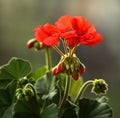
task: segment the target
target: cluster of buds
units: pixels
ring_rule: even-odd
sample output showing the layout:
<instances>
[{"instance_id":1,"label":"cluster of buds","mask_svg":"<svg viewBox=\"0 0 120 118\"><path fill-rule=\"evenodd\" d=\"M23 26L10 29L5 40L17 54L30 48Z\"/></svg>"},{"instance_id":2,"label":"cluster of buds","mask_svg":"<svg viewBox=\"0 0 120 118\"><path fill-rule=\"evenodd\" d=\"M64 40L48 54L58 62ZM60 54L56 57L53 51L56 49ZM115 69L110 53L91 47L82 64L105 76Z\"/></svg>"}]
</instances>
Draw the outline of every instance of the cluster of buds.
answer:
<instances>
[{"instance_id":1,"label":"cluster of buds","mask_svg":"<svg viewBox=\"0 0 120 118\"><path fill-rule=\"evenodd\" d=\"M71 75L74 80L78 80L79 76L80 75L84 73L85 72L85 68L84 64L80 62L79 58L77 58L77 57L74 53L72 56L66 55L62 56L62 57L60 61L57 66L54 67L52 73L53 71L53 75L58 75L60 73L66 73L67 75Z\"/></svg>"},{"instance_id":2,"label":"cluster of buds","mask_svg":"<svg viewBox=\"0 0 120 118\"><path fill-rule=\"evenodd\" d=\"M31 79L23 78L19 80L17 84L16 95L16 96L18 100L22 100L25 99L27 101L34 96L35 96L35 92L33 86L33 84L36 82Z\"/></svg>"}]
</instances>

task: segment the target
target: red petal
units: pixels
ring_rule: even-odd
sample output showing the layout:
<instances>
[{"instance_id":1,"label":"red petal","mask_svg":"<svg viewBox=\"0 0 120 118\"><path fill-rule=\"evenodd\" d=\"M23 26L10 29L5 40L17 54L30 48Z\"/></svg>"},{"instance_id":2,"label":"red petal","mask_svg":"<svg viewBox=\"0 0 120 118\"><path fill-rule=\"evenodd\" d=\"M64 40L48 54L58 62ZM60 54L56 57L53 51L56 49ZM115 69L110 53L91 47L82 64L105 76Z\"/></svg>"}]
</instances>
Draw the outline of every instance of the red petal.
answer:
<instances>
[{"instance_id":1,"label":"red petal","mask_svg":"<svg viewBox=\"0 0 120 118\"><path fill-rule=\"evenodd\" d=\"M63 16L59 18L57 22L55 22L56 27L62 32L64 32L70 29L71 27L71 16L67 15L65 16Z\"/></svg>"},{"instance_id":2,"label":"red petal","mask_svg":"<svg viewBox=\"0 0 120 118\"><path fill-rule=\"evenodd\" d=\"M49 35L53 35L54 33L58 33L60 31L56 28L57 27L48 23L44 25L44 27L49 34Z\"/></svg>"},{"instance_id":3,"label":"red petal","mask_svg":"<svg viewBox=\"0 0 120 118\"><path fill-rule=\"evenodd\" d=\"M92 26L89 26L86 33L88 34L91 33L95 33L96 31L95 27L93 26L95 25L90 25Z\"/></svg>"},{"instance_id":4,"label":"red petal","mask_svg":"<svg viewBox=\"0 0 120 118\"><path fill-rule=\"evenodd\" d=\"M43 43L48 46L54 46L58 44L58 40L59 41L57 36L49 36L51 37L46 37L48 38L44 39Z\"/></svg>"},{"instance_id":5,"label":"red petal","mask_svg":"<svg viewBox=\"0 0 120 118\"><path fill-rule=\"evenodd\" d=\"M37 41L42 42L47 36L48 38L48 35L47 30L46 32L43 26L40 26L38 27L34 30L36 39Z\"/></svg>"},{"instance_id":6,"label":"red petal","mask_svg":"<svg viewBox=\"0 0 120 118\"><path fill-rule=\"evenodd\" d=\"M88 20L87 20L80 16L76 16L74 17L73 17L71 21L72 27L73 29L82 34L82 33L88 26Z\"/></svg>"},{"instance_id":7,"label":"red petal","mask_svg":"<svg viewBox=\"0 0 120 118\"><path fill-rule=\"evenodd\" d=\"M82 37L84 38L80 41L80 43L85 45L92 46L96 45L96 44L101 42L102 40L102 35L98 33L93 33L95 34L89 34L87 35L86 33L86 37Z\"/></svg>"},{"instance_id":8,"label":"red petal","mask_svg":"<svg viewBox=\"0 0 120 118\"><path fill-rule=\"evenodd\" d=\"M68 39L73 37L77 34L76 33L75 31L68 31L70 32L61 33L61 37L67 40Z\"/></svg>"},{"instance_id":9,"label":"red petal","mask_svg":"<svg viewBox=\"0 0 120 118\"><path fill-rule=\"evenodd\" d=\"M80 44L79 39L79 37L74 37L72 38L68 38L70 39L66 40L67 46L68 44L70 48L71 46L71 48L79 44Z\"/></svg>"}]
</instances>

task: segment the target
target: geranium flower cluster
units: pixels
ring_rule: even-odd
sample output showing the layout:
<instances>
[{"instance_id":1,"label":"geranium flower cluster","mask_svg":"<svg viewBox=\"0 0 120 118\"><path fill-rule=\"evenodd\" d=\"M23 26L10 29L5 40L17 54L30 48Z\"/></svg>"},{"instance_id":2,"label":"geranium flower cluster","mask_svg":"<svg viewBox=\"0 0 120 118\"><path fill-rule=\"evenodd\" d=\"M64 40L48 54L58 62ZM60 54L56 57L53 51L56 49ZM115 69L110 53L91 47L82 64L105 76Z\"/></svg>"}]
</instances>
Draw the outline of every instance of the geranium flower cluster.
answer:
<instances>
[{"instance_id":1,"label":"geranium flower cluster","mask_svg":"<svg viewBox=\"0 0 120 118\"><path fill-rule=\"evenodd\" d=\"M81 74L85 71L85 67L75 55L75 53L76 47L77 47L81 44L91 46L93 46L102 41L102 35L97 32L94 26L95 25L90 24L88 20L81 16L76 16L72 17L68 15L67 15L59 18L54 24L46 23L45 25L41 25L34 29L35 37L36 38L28 42L28 46L29 48L33 47L36 42L37 42L37 49L40 45L40 47L52 47L61 55L61 59L57 66L53 69L53 74L56 75L63 72L69 75L72 75L73 79L77 80L79 75L80 74ZM65 53L64 53L56 46L62 41Z\"/></svg>"},{"instance_id":2,"label":"geranium flower cluster","mask_svg":"<svg viewBox=\"0 0 120 118\"><path fill-rule=\"evenodd\" d=\"M90 25L88 20L81 16L76 16L72 17L68 15L67 16L63 16L58 19L53 25L49 23L47 23L44 25L43 26L41 25L36 28L35 27L34 33L35 31L35 37L38 42L42 42L44 46L55 46L59 43L60 39L64 39L65 40L67 45L71 48L77 45L82 44L90 46L96 45L98 43L102 41L102 36L98 33L97 33L95 28L94 25Z\"/></svg>"}]
</instances>

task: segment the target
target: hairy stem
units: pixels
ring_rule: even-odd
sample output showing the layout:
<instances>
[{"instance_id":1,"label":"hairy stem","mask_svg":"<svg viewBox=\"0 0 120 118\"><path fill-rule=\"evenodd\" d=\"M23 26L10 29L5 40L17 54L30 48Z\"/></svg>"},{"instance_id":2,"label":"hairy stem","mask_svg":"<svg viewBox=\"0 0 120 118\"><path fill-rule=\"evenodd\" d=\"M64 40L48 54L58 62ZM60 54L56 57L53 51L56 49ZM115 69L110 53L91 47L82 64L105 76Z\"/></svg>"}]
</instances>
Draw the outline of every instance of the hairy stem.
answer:
<instances>
[{"instance_id":1,"label":"hairy stem","mask_svg":"<svg viewBox=\"0 0 120 118\"><path fill-rule=\"evenodd\" d=\"M52 69L52 62L51 57L50 48L48 47L46 47L46 64L49 71Z\"/></svg>"},{"instance_id":2,"label":"hairy stem","mask_svg":"<svg viewBox=\"0 0 120 118\"><path fill-rule=\"evenodd\" d=\"M87 81L83 84L78 93L74 100L74 103L77 103L84 92L88 86L93 84L93 80L88 80L90 81Z\"/></svg>"},{"instance_id":3,"label":"hairy stem","mask_svg":"<svg viewBox=\"0 0 120 118\"><path fill-rule=\"evenodd\" d=\"M65 89L63 97L61 101L60 108L61 108L64 103L65 105L66 100L67 100L70 88L71 83L71 79L69 74L66 79L66 82Z\"/></svg>"}]
</instances>

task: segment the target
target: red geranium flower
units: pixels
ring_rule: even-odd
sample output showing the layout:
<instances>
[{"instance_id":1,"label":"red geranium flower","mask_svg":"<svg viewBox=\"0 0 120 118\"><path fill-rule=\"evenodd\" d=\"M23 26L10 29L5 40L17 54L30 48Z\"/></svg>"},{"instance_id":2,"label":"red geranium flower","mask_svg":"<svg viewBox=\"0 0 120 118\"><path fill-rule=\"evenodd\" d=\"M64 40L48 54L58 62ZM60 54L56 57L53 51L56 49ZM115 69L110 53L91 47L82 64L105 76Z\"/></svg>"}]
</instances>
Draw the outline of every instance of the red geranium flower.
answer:
<instances>
[{"instance_id":1,"label":"red geranium flower","mask_svg":"<svg viewBox=\"0 0 120 118\"><path fill-rule=\"evenodd\" d=\"M38 42L42 42L44 45L49 46L54 46L58 44L59 40L61 37L62 33L64 33L68 31L71 27L71 21L70 23L71 17L67 15L68 16L63 16L58 19L59 20L55 22L55 25L52 25L48 23L43 26L39 26L34 30L36 39Z\"/></svg>"},{"instance_id":2,"label":"red geranium flower","mask_svg":"<svg viewBox=\"0 0 120 118\"><path fill-rule=\"evenodd\" d=\"M75 35L69 39L69 37L67 41L68 45L70 45L70 47L74 47L76 43L77 44L82 44L90 46L96 45L98 43L102 41L102 37L101 34L97 33L95 28L94 25L89 25L89 21L84 18L80 16L76 16L72 18L71 21L72 28L76 33L77 34L73 34ZM67 39L67 37L65 38Z\"/></svg>"},{"instance_id":3,"label":"red geranium flower","mask_svg":"<svg viewBox=\"0 0 120 118\"><path fill-rule=\"evenodd\" d=\"M38 42L42 42L44 45L49 46L54 46L58 44L59 40L59 32L58 34L59 31L55 26L48 23L43 26L39 25L41 26L39 26L34 30L36 39Z\"/></svg>"}]
</instances>

